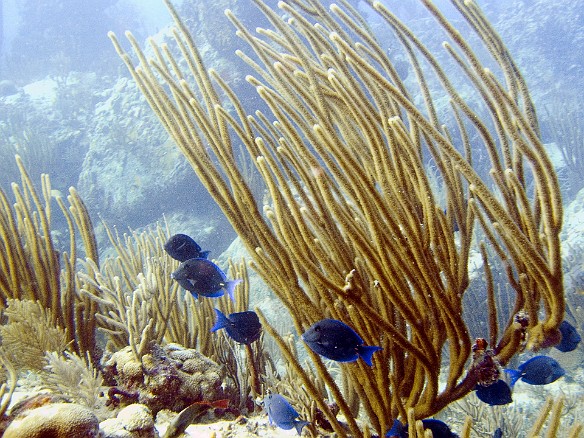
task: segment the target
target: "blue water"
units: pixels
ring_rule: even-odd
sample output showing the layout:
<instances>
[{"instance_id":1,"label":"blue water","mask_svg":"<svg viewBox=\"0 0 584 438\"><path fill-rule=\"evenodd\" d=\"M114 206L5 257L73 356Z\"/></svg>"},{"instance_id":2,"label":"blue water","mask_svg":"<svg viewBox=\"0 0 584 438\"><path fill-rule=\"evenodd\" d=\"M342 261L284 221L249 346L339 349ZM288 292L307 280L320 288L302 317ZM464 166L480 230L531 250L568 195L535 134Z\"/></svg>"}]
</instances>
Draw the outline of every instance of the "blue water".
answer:
<instances>
[{"instance_id":1,"label":"blue water","mask_svg":"<svg viewBox=\"0 0 584 438\"><path fill-rule=\"evenodd\" d=\"M6 190L17 175L10 163L13 150L31 149L30 172L34 179L43 171L51 174L55 188L64 192L72 184L89 197L97 212L106 219L136 227L152 222L178 205L190 204L197 215L213 208L210 199L190 198L185 194L192 180L176 178L174 189L178 203L173 204L170 192L163 193L156 201L162 208L145 207L143 219L137 209L123 206L124 199L104 188L94 193L89 187L97 182L84 180L83 172L92 164L87 155L95 143L107 143L112 137L122 151L125 143L136 142L141 125L122 117L114 127L108 119L109 132L100 126L96 109L109 97L124 90L112 88L118 79L127 75L106 34L110 29L122 38L124 30L131 30L140 43L170 24L170 17L162 1L124 1L104 0L87 4L75 0L45 1L3 0L1 11L0 69L2 122L0 133L3 143L11 147L4 148L6 171L0 174L0 185ZM479 1L517 58L538 107L544 142L552 142L555 138L551 128L558 112L556 108L560 102L581 109L582 79L582 16L578 12L582 2L554 2L552 7L545 1L527 2L516 0L511 2ZM243 44L232 35L233 29L221 12L224 7L234 7L240 18L253 26L265 25L263 18L245 0L236 2L224 1L212 5L197 1L185 3L187 22L212 48L207 53L214 68L219 55L233 63L218 66L220 73L233 84L242 82L247 68L234 60L233 51ZM148 179L135 171L148 156L140 157L137 149L132 157L111 154L111 160L121 166L116 173L104 176L110 180L97 184L130 186L135 192L132 196L149 198L157 190ZM414 29L426 29L429 25L422 6L411 0L392 5L396 14ZM381 21L362 1L354 4L369 20L374 32ZM252 111L258 108L258 99L252 89L239 87L247 95L244 101ZM439 48L444 37L427 32L424 40L429 46ZM457 19L456 10L445 0L437 3L448 17ZM207 28L200 18L217 20L221 27L217 29ZM394 40L387 40L388 52L397 54L400 50ZM139 116L152 117L145 105ZM565 193L572 198L577 191L568 187ZM34 156L41 149L46 156ZM180 11L183 2L174 2ZM51 82L36 87L39 81Z\"/></svg>"}]
</instances>

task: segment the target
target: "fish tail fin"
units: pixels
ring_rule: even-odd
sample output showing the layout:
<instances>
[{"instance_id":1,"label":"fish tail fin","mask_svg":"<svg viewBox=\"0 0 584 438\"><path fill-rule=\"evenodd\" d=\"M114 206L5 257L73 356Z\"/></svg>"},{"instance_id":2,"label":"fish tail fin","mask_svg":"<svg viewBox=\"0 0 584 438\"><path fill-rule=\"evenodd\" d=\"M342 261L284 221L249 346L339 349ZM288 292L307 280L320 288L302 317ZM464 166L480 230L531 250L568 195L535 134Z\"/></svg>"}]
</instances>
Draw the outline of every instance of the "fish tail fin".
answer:
<instances>
[{"instance_id":1,"label":"fish tail fin","mask_svg":"<svg viewBox=\"0 0 584 438\"><path fill-rule=\"evenodd\" d=\"M209 254L210 254L210 251L203 251L199 252L199 253L198 257L203 259L207 259Z\"/></svg>"},{"instance_id":2,"label":"fish tail fin","mask_svg":"<svg viewBox=\"0 0 584 438\"><path fill-rule=\"evenodd\" d=\"M302 428L311 423L307 422L309 421L299 420L298 421L294 421L294 426L299 436L300 435L302 434Z\"/></svg>"},{"instance_id":3,"label":"fish tail fin","mask_svg":"<svg viewBox=\"0 0 584 438\"><path fill-rule=\"evenodd\" d=\"M398 420L396 419L393 424L391 429L386 433L385 437L387 438L396 437L400 437L404 434L405 428L403 424Z\"/></svg>"},{"instance_id":4,"label":"fish tail fin","mask_svg":"<svg viewBox=\"0 0 584 438\"><path fill-rule=\"evenodd\" d=\"M240 279L234 279L236 280L231 280L226 283L225 286L226 294L228 294L232 301L235 301L234 292L236 285L242 282L244 280Z\"/></svg>"},{"instance_id":5,"label":"fish tail fin","mask_svg":"<svg viewBox=\"0 0 584 438\"><path fill-rule=\"evenodd\" d=\"M509 373L510 378L509 387L513 387L517 381L521 378L522 374L520 371L512 369L504 369L504 370L508 375Z\"/></svg>"},{"instance_id":6,"label":"fish tail fin","mask_svg":"<svg viewBox=\"0 0 584 438\"><path fill-rule=\"evenodd\" d=\"M362 359L368 366L372 366L372 357L373 353L377 351L382 350L382 348L378 346L359 346L358 349L358 353L359 355Z\"/></svg>"},{"instance_id":7,"label":"fish tail fin","mask_svg":"<svg viewBox=\"0 0 584 438\"><path fill-rule=\"evenodd\" d=\"M221 329L225 328L228 325L229 321L227 317L219 310L215 308L216 309L214 309L217 315L217 320L214 326L211 328L210 332L214 332Z\"/></svg>"}]
</instances>

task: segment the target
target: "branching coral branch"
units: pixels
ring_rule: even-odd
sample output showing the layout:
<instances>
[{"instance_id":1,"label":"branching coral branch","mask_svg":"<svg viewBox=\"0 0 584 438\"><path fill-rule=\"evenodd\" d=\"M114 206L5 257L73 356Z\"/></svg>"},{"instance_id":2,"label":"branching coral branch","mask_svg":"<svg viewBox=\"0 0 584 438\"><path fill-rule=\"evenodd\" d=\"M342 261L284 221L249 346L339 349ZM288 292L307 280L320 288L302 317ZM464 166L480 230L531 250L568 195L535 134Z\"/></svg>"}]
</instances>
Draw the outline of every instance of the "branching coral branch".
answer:
<instances>
[{"instance_id":1,"label":"branching coral branch","mask_svg":"<svg viewBox=\"0 0 584 438\"><path fill-rule=\"evenodd\" d=\"M6 412L9 406L14 392L17 386L18 380L18 373L16 369L8 358L6 358L4 352L0 350L0 363L5 369L8 374L5 382L0 387L0 416L3 416Z\"/></svg>"},{"instance_id":2,"label":"branching coral branch","mask_svg":"<svg viewBox=\"0 0 584 438\"><path fill-rule=\"evenodd\" d=\"M16 162L21 174L22 185L13 183L12 188L14 203L12 204L7 194L0 190L0 303L3 309L10 299L38 301L41 306L50 311L53 326L64 329L68 341L72 342L70 349L78 353L95 355L95 329L93 316L96 309L92 302L78 295L76 281L78 242L79 236L86 256L98 263L97 248L88 211L75 189L71 188L67 200L69 207L59 196L56 200L68 224L70 241L69 252L59 253L55 248L51 235L51 224L53 213L53 195L48 175L42 175L42 185L40 193L34 186L31 179L25 169L21 159L17 155Z\"/></svg>"},{"instance_id":3,"label":"branching coral branch","mask_svg":"<svg viewBox=\"0 0 584 438\"><path fill-rule=\"evenodd\" d=\"M111 348L115 350L130 346L137 360L147 353L152 342L160 344L172 328L172 316L181 312L177 307L178 285L170 279L169 272L172 272L173 261L164 253L163 245L168 237L160 227L154 232L133 233L122 238L116 236L106 227L111 241L116 251L117 256L108 258L104 261L102 269L98 270L94 263L87 261L85 271L78 274L81 285L81 294L100 308L96 316L99 329L105 332ZM175 338L171 342L179 342Z\"/></svg>"},{"instance_id":4,"label":"branching coral branch","mask_svg":"<svg viewBox=\"0 0 584 438\"><path fill-rule=\"evenodd\" d=\"M241 90L233 90L216 72L206 70L194 40L168 0L176 25L173 40L180 55L175 58L170 49L150 41L154 55L149 60L131 34L126 34L137 58L137 66L112 33L113 44L156 114L226 215L253 258L252 265L288 309L299 334L320 318L336 318L352 326L369 345L382 345L372 369L360 362L341 367L346 381L355 390L374 430L383 435L396 417L426 418L472 390L477 382L481 364L471 363L472 340L466 326L463 298L469 284L469 257L478 237L491 251L482 253L487 269L502 269L515 293L515 312L502 327L489 329L494 355L502 365L524 347L539 349L559 342L558 327L565 315L559 237L562 220L562 204L556 174L541 142L535 111L524 80L506 47L473 1L451 0L466 24L450 22L431 0L421 0L445 42L441 53L429 49L418 36L380 2L368 2L401 46L412 74L406 82L364 19L344 0L327 9L317 0L295 0L279 3L280 13L259 0L255 3L272 27L253 32L228 10L226 14L250 50L236 52L251 67L248 79L267 109L248 114ZM264 204L247 184L236 145L242 144L264 182L269 196ZM355 404L349 404L318 356L311 354L314 367L348 420ZM303 380L338 435L347 434L322 399L324 395ZM494 306L502 289L489 283L489 305L484 309L485 319L498 324ZM480 172L473 167L479 156L487 156L491 172ZM283 342L278 344L300 374L303 369ZM349 424L353 437L364 434L354 422ZM462 36L473 30L475 45ZM479 57L478 44L487 49Z\"/></svg>"},{"instance_id":5,"label":"branching coral branch","mask_svg":"<svg viewBox=\"0 0 584 438\"><path fill-rule=\"evenodd\" d=\"M73 353L67 353L61 354L57 352L49 352L44 356L45 364L45 372L41 374L42 383L45 388L68 397L71 401L82 404L90 408L98 409L100 406L100 394L103 390L103 379L99 371L93 366L89 357L85 359L80 357Z\"/></svg>"},{"instance_id":6,"label":"branching coral branch","mask_svg":"<svg viewBox=\"0 0 584 438\"><path fill-rule=\"evenodd\" d=\"M6 319L6 323L0 327L0 337L2 341L2 354L9 359L14 367L19 371L30 370L37 371L41 370L45 363L44 358L45 352L63 352L71 345L67 335L63 329L55 326L51 310L43 307L38 301L11 299L7 301L8 306L1 316Z\"/></svg>"}]
</instances>

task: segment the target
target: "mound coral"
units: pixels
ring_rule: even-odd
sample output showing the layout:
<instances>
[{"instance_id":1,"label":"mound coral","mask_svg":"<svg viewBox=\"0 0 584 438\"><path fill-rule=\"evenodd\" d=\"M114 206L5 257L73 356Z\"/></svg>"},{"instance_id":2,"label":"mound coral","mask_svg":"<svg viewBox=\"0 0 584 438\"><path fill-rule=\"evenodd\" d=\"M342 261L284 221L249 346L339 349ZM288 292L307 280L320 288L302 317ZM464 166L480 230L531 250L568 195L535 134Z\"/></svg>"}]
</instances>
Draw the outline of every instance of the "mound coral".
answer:
<instances>
[{"instance_id":1,"label":"mound coral","mask_svg":"<svg viewBox=\"0 0 584 438\"><path fill-rule=\"evenodd\" d=\"M3 436L6 438L43 438L47 437L58 438L95 438L99 436L99 421L93 412L88 408L80 405L69 403L53 403L24 412L11 423L5 431Z\"/></svg>"},{"instance_id":2,"label":"mound coral","mask_svg":"<svg viewBox=\"0 0 584 438\"><path fill-rule=\"evenodd\" d=\"M154 414L163 409L179 411L196 401L210 401L226 397L224 368L206 357L196 350L184 348L175 344L170 344L163 347L156 345L152 347L150 353L144 355L141 362L137 360L129 346L113 354L105 364L104 377L111 386L108 393L110 404L123 406L134 403L140 403L146 405Z\"/></svg>"}]
</instances>

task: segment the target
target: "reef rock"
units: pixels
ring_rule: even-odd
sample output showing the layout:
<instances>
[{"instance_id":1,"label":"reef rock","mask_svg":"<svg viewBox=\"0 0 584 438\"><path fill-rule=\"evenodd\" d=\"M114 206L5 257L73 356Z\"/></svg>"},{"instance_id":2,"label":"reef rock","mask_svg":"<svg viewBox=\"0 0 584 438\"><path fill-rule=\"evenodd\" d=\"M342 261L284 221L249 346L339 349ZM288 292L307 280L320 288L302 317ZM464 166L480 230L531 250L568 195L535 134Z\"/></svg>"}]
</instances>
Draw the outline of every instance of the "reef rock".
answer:
<instances>
[{"instance_id":1,"label":"reef rock","mask_svg":"<svg viewBox=\"0 0 584 438\"><path fill-rule=\"evenodd\" d=\"M185 348L176 344L172 344L164 347L154 346L151 353L143 356L140 364L135 358L129 346L113 354L107 362L104 372L106 380L110 378L109 404L116 405L127 405L133 403L140 403L146 405L155 414L162 409L170 409L174 411L180 411L194 402L225 398L223 386L225 376L222 366L216 363L195 350Z\"/></svg>"},{"instance_id":2,"label":"reef rock","mask_svg":"<svg viewBox=\"0 0 584 438\"><path fill-rule=\"evenodd\" d=\"M3 438L90 438L99 436L99 420L91 410L81 405L69 403L56 403L43 406L30 410L24 412L19 416L13 420L4 433Z\"/></svg>"},{"instance_id":3,"label":"reef rock","mask_svg":"<svg viewBox=\"0 0 584 438\"><path fill-rule=\"evenodd\" d=\"M115 418L108 419L100 423L101 438L158 438L159 436L154 423L152 413L148 407L142 404L132 404L122 409Z\"/></svg>"}]
</instances>

